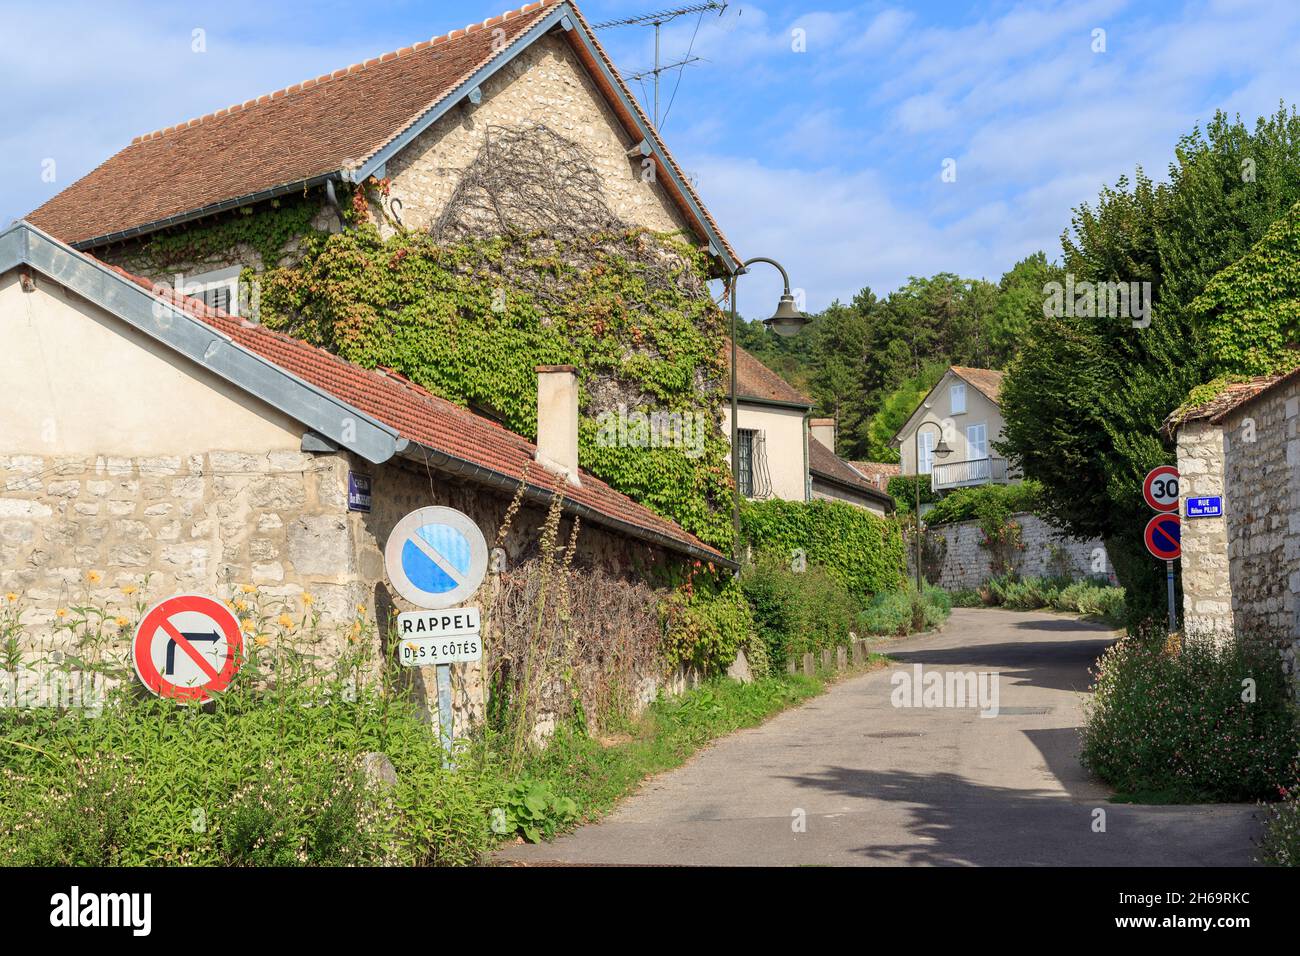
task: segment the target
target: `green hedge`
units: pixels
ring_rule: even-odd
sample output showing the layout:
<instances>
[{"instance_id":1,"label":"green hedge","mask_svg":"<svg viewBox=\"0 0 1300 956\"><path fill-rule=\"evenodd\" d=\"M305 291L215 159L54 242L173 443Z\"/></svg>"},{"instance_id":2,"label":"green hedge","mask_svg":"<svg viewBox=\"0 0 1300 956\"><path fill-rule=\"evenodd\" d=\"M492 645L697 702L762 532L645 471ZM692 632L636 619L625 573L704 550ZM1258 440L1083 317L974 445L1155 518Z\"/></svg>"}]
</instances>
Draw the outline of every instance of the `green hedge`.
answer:
<instances>
[{"instance_id":1,"label":"green hedge","mask_svg":"<svg viewBox=\"0 0 1300 956\"><path fill-rule=\"evenodd\" d=\"M744 567L740 577L740 585L752 611L754 626L774 666L781 667L790 659L804 653L847 643L859 606L846 587L820 566L811 565L803 572L792 571L787 560L768 552Z\"/></svg>"},{"instance_id":2,"label":"green hedge","mask_svg":"<svg viewBox=\"0 0 1300 956\"><path fill-rule=\"evenodd\" d=\"M991 484L955 490L942 498L924 516L925 522L931 526L978 519L985 526L1001 526L1013 513L1035 513L1040 509L1041 489L1037 481L1027 480L1021 483L1003 485Z\"/></svg>"},{"instance_id":3,"label":"green hedge","mask_svg":"<svg viewBox=\"0 0 1300 956\"><path fill-rule=\"evenodd\" d=\"M920 486L920 502L924 504L939 501L939 495L933 490L930 475L908 476L897 475L890 478L887 484L887 493L894 498L900 513L910 513L915 507L917 484Z\"/></svg>"},{"instance_id":4,"label":"green hedge","mask_svg":"<svg viewBox=\"0 0 1300 956\"><path fill-rule=\"evenodd\" d=\"M898 589L906 575L904 542L899 525L846 503L829 501L795 502L778 500L745 503L741 513L743 537L757 554L771 553L786 560L798 549L804 553L809 564L823 567L830 576L845 586L857 601L864 603L877 592Z\"/></svg>"}]
</instances>

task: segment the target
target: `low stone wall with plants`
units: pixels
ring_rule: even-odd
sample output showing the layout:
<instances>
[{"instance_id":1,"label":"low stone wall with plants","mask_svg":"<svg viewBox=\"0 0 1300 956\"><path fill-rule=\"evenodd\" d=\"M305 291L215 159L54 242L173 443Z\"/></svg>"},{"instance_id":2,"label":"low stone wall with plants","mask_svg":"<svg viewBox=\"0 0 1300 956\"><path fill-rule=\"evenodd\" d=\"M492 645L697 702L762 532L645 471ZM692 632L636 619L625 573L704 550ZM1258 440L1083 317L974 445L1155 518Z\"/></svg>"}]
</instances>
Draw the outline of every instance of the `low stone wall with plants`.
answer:
<instances>
[{"instance_id":1,"label":"low stone wall with plants","mask_svg":"<svg viewBox=\"0 0 1300 956\"><path fill-rule=\"evenodd\" d=\"M1075 578L1106 576L1110 571L1104 545L1099 539L1086 541L1068 537L1048 522L1034 514L1021 513L1010 516L1008 523L992 533L977 519L926 528L927 541L923 545L923 571L928 581L946 589L975 588L1000 575L1011 573L1024 577Z\"/></svg>"}]
</instances>

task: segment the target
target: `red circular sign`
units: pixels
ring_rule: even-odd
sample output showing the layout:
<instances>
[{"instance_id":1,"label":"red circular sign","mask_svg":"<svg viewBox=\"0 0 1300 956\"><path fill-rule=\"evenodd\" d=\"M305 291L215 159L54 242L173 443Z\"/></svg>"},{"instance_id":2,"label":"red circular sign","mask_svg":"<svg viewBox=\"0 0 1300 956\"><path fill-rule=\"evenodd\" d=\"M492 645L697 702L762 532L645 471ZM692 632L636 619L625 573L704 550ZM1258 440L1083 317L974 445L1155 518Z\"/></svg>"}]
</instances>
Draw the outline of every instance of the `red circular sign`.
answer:
<instances>
[{"instance_id":1,"label":"red circular sign","mask_svg":"<svg viewBox=\"0 0 1300 956\"><path fill-rule=\"evenodd\" d=\"M238 621L224 605L212 598L195 595L182 595L169 598L154 606L145 616L136 631L132 653L137 674L148 689L158 696L186 700L206 700L211 692L220 692L227 688L243 662L243 640Z\"/></svg>"},{"instance_id":2,"label":"red circular sign","mask_svg":"<svg viewBox=\"0 0 1300 956\"><path fill-rule=\"evenodd\" d=\"M1177 560L1181 555L1180 535L1181 527L1181 518L1176 514L1159 514L1150 519L1144 533L1144 539L1149 552L1154 556L1163 560Z\"/></svg>"},{"instance_id":3,"label":"red circular sign","mask_svg":"<svg viewBox=\"0 0 1300 956\"><path fill-rule=\"evenodd\" d=\"M1176 466L1166 465L1152 469L1146 476L1143 485L1143 495L1148 505L1153 509L1160 512L1176 512L1179 506L1179 480L1180 474Z\"/></svg>"}]
</instances>

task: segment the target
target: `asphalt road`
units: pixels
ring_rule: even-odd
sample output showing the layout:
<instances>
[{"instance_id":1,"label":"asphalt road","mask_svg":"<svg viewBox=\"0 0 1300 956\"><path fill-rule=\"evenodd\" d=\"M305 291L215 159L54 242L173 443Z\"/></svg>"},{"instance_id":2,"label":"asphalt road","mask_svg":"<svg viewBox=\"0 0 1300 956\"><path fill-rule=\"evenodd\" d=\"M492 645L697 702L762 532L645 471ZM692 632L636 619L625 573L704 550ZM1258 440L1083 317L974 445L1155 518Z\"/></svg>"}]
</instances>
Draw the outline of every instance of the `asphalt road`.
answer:
<instances>
[{"instance_id":1,"label":"asphalt road","mask_svg":"<svg viewBox=\"0 0 1300 956\"><path fill-rule=\"evenodd\" d=\"M807 704L714 743L682 767L648 781L604 821L583 827L551 844L507 847L497 859L520 863L730 865L1250 865L1258 823L1249 805L1160 807L1109 804L1109 788L1088 776L1077 761L1081 706L1089 681L1088 668L1113 637L1105 629L1051 613L956 609L942 633L895 642L884 649L900 664L843 682ZM895 673L913 674L916 663L938 671L997 673L999 715L985 718L973 707L894 707ZM1097 808L1105 812L1105 833L1094 830Z\"/></svg>"}]
</instances>

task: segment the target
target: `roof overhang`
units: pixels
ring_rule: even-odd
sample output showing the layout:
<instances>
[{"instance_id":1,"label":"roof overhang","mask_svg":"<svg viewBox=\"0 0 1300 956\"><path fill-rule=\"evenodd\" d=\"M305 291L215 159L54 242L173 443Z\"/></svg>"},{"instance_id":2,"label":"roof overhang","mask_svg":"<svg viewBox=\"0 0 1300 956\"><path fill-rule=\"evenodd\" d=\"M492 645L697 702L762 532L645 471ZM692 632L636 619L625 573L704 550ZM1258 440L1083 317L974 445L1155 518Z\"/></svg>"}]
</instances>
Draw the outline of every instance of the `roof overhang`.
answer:
<instances>
[{"instance_id":1,"label":"roof overhang","mask_svg":"<svg viewBox=\"0 0 1300 956\"><path fill-rule=\"evenodd\" d=\"M183 308L158 297L109 268L63 244L23 220L0 232L0 275L25 265L96 305L208 371L374 464L383 463L407 444L397 431L243 347L221 332L187 313Z\"/></svg>"}]
</instances>

